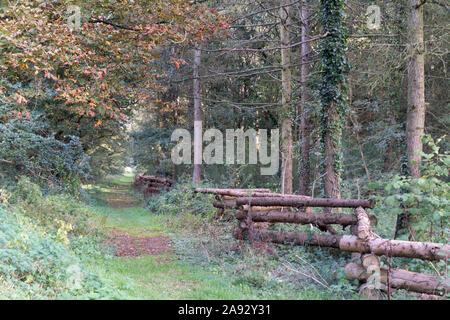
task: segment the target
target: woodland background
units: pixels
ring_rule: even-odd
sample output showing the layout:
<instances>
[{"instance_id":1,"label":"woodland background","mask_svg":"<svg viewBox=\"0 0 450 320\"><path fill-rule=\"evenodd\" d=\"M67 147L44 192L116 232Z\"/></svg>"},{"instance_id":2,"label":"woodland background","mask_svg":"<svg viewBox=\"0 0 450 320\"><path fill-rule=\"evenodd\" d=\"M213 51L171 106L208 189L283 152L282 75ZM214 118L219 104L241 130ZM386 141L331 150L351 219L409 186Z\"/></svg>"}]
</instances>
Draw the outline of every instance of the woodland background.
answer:
<instances>
[{"instance_id":1,"label":"woodland background","mask_svg":"<svg viewBox=\"0 0 450 320\"><path fill-rule=\"evenodd\" d=\"M382 234L426 241L448 242L449 183L448 178L449 76L449 6L445 1L309 0L227 0L209 1L163 0L118 1L36 1L0 1L0 202L4 202L0 243L11 243L11 234L22 232L16 215L29 217L55 237L55 246L90 229L90 223L80 222L78 230L73 216L88 217L82 204L92 200L85 186L101 183L113 175L122 174L125 167L133 167L138 172L169 177L179 182L179 189L185 192L194 185L247 188L257 187L317 197L372 198L378 199L377 212L388 220L379 227ZM231 129L281 129L280 171L275 176L261 176L259 165L173 165L170 154L175 143L170 139L174 128L186 128L193 132L193 122L202 119L204 128ZM41 276L52 282L53 273L42 276L29 259L29 269L20 267L19 254L3 251L0 275L12 283L27 286ZM174 193L150 199L149 208L157 212L158 206L179 213L186 209ZM380 28L369 30L367 8L372 5L380 7ZM202 200L186 197L182 201L191 201L198 215L211 209L201 205ZM79 7L80 26L73 27ZM37 202L42 209L38 215L35 210ZM49 295L36 289L41 298Z\"/></svg>"}]
</instances>

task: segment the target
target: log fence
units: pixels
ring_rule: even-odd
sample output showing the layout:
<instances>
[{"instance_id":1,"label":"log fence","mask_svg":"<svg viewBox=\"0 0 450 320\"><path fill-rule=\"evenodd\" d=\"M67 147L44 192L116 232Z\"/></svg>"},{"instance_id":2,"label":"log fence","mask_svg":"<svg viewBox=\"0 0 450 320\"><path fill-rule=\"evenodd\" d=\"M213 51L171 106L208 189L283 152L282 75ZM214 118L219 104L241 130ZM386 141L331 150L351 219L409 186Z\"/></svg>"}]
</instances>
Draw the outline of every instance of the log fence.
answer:
<instances>
[{"instance_id":1,"label":"log fence","mask_svg":"<svg viewBox=\"0 0 450 320\"><path fill-rule=\"evenodd\" d=\"M153 176L135 175L134 187L141 192L144 198L148 198L155 194L158 194L165 191L169 190L173 186L174 182L172 179Z\"/></svg>"},{"instance_id":2,"label":"log fence","mask_svg":"<svg viewBox=\"0 0 450 320\"><path fill-rule=\"evenodd\" d=\"M216 217L230 216L238 221L233 235L236 239L306 246L328 247L352 253L353 260L344 268L348 280L359 280L359 293L366 298L379 298L388 289L406 290L411 292L418 293L421 299L442 299L449 293L450 283L450 277L412 272L407 270L397 269L388 269L381 267L380 256L413 258L431 261L448 260L450 256L450 244L444 243L421 242L386 239L380 237L372 231L371 226L376 225L377 217L368 214L367 210L375 208L375 201L367 199L351 199L313 198L305 196L276 194L267 189L218 189L196 188L195 192L209 193L216 195L213 205L217 209ZM327 231L332 234L314 234L299 232L286 232L269 230L263 227L274 223L310 224L316 226L322 231ZM328 211L321 212L312 212L312 207L331 208L353 208L354 214ZM337 234L331 225L349 226L350 234Z\"/></svg>"}]
</instances>

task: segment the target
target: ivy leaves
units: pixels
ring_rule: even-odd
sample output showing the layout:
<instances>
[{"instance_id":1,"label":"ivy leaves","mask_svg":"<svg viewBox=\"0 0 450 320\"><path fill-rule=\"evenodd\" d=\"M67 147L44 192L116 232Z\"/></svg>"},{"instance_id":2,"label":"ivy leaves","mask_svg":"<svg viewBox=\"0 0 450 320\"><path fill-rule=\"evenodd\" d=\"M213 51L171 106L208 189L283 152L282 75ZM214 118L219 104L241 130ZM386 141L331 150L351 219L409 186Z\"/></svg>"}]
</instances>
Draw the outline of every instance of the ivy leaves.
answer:
<instances>
[{"instance_id":1,"label":"ivy leaves","mask_svg":"<svg viewBox=\"0 0 450 320\"><path fill-rule=\"evenodd\" d=\"M345 24L344 0L322 0L320 18L323 28L323 34L326 35L321 42L320 48L321 56L321 60L322 82L319 86L321 97L321 109L320 113L322 133L322 143L327 150L333 154L334 163L326 165L332 165L337 176L340 176L342 172L342 156L341 147L342 143L341 138L345 116L348 110L348 106L346 102L346 76L349 70L349 66L346 58L347 44L347 32ZM326 139L331 140L331 145L327 145Z\"/></svg>"}]
</instances>

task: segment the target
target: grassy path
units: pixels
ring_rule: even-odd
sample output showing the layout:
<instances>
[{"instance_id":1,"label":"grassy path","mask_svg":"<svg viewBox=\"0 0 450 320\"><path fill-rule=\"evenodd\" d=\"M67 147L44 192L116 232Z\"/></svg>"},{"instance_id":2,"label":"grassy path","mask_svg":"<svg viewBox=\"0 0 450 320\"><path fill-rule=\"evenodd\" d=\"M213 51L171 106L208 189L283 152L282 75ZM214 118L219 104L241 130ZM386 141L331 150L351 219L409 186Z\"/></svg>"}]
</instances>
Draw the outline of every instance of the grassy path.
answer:
<instances>
[{"instance_id":1,"label":"grassy path","mask_svg":"<svg viewBox=\"0 0 450 320\"><path fill-rule=\"evenodd\" d=\"M151 248L154 244L153 238L158 237L159 245L164 242L161 248L153 253L136 256L122 256L96 261L90 264L92 271L111 281L115 287L121 288L130 298L141 299L245 299L257 298L250 288L232 285L228 279L202 269L198 266L182 262L172 248L165 222L166 217L153 214L143 207L142 203L134 197L131 188L132 176L122 176L95 187L97 197L104 200L95 206L95 211L99 213L98 222L104 224L110 235L118 234L137 241L145 239ZM135 242L131 243L126 242L122 245L130 250L134 250Z\"/></svg>"}]
</instances>

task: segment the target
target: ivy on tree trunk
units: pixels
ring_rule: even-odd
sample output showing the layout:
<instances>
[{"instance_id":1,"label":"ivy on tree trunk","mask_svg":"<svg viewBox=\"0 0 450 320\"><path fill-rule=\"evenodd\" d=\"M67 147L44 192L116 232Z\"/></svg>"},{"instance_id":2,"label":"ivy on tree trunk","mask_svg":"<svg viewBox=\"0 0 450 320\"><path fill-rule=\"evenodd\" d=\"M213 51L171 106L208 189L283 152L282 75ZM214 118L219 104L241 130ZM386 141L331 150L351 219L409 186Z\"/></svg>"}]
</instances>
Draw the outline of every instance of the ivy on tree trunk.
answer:
<instances>
[{"instance_id":1,"label":"ivy on tree trunk","mask_svg":"<svg viewBox=\"0 0 450 320\"><path fill-rule=\"evenodd\" d=\"M321 58L322 82L319 87L321 98L321 139L324 155L324 181L325 195L328 197L339 197L340 191L340 177L342 170L342 156L341 139L343 126L348 107L346 100L346 76L349 68L346 57L347 43L347 36L345 22L345 15L344 8L345 0L320 0L321 7L320 17L323 29L323 34L324 38L321 42Z\"/></svg>"}]
</instances>

